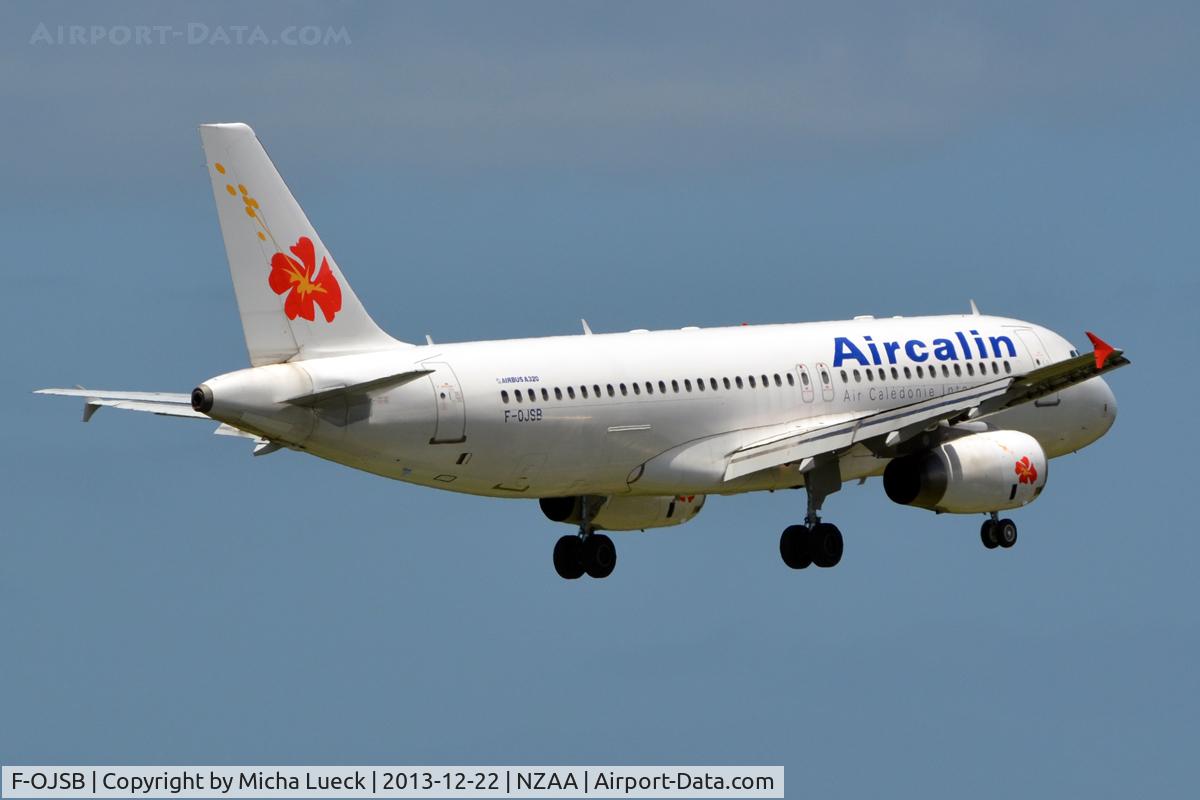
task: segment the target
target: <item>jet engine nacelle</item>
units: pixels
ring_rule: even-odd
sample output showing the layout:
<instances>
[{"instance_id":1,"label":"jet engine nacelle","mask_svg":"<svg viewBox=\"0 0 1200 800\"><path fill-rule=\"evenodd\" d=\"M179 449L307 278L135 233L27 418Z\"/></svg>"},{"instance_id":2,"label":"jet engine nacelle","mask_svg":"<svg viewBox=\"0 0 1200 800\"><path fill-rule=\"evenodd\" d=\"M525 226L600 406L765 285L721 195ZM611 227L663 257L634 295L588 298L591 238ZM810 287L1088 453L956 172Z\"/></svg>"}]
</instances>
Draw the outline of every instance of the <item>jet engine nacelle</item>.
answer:
<instances>
[{"instance_id":1,"label":"jet engine nacelle","mask_svg":"<svg viewBox=\"0 0 1200 800\"><path fill-rule=\"evenodd\" d=\"M617 531L640 530L678 525L688 521L695 517L705 503L705 495L687 496L613 496L607 497L591 496L587 498L593 527L597 529ZM582 523L583 497L540 498L539 503L544 514L552 521L576 524Z\"/></svg>"},{"instance_id":2,"label":"jet engine nacelle","mask_svg":"<svg viewBox=\"0 0 1200 800\"><path fill-rule=\"evenodd\" d=\"M884 471L884 486L888 497L896 503L951 513L984 513L1020 507L1034 500L1044 488L1047 477L1047 460L1043 449L1033 437L1021 432L1008 430L976 433L946 442L933 449L893 459Z\"/></svg>"}]
</instances>

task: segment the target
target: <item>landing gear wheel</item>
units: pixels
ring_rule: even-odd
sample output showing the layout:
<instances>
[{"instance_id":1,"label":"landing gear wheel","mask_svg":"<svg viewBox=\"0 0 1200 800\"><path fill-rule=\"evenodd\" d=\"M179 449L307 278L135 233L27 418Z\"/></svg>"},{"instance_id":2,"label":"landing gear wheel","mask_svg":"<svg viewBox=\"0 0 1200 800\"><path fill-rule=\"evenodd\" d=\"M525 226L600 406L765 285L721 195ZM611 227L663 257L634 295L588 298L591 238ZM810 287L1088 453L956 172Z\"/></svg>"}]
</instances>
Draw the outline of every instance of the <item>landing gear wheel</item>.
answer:
<instances>
[{"instance_id":1,"label":"landing gear wheel","mask_svg":"<svg viewBox=\"0 0 1200 800\"><path fill-rule=\"evenodd\" d=\"M995 549L1000 543L997 533L997 523L989 518L982 524L980 534L983 545L988 549Z\"/></svg>"},{"instance_id":2,"label":"landing gear wheel","mask_svg":"<svg viewBox=\"0 0 1200 800\"><path fill-rule=\"evenodd\" d=\"M615 567L617 556L614 544L608 536L601 534L593 533L582 541L583 565L585 570L590 577L599 579L609 576Z\"/></svg>"},{"instance_id":3,"label":"landing gear wheel","mask_svg":"<svg viewBox=\"0 0 1200 800\"><path fill-rule=\"evenodd\" d=\"M803 569L809 566L813 561L808 548L809 530L806 526L794 525L788 527L782 532L779 545L781 558L788 567L794 569Z\"/></svg>"},{"instance_id":4,"label":"landing gear wheel","mask_svg":"<svg viewBox=\"0 0 1200 800\"><path fill-rule=\"evenodd\" d=\"M835 525L828 523L818 523L812 530L809 536L809 547L813 563L817 566L823 568L830 568L836 566L840 561L843 553L844 543L842 535Z\"/></svg>"},{"instance_id":5,"label":"landing gear wheel","mask_svg":"<svg viewBox=\"0 0 1200 800\"><path fill-rule=\"evenodd\" d=\"M571 580L580 578L584 572L582 540L575 534L562 536L556 543L553 553L553 561L556 572L564 579Z\"/></svg>"},{"instance_id":6,"label":"landing gear wheel","mask_svg":"<svg viewBox=\"0 0 1200 800\"><path fill-rule=\"evenodd\" d=\"M994 528L996 537L1000 546L1007 549L1012 547L1017 542L1017 528L1014 522L1010 519L1003 519L996 522Z\"/></svg>"}]
</instances>

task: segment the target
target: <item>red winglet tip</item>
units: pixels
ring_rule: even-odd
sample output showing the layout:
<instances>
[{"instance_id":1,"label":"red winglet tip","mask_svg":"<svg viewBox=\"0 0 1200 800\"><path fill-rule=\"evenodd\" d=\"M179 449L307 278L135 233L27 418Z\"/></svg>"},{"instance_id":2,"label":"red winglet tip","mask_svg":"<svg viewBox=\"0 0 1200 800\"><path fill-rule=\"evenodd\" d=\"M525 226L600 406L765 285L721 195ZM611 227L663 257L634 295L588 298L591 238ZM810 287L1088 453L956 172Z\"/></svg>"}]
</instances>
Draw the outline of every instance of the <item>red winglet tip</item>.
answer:
<instances>
[{"instance_id":1,"label":"red winglet tip","mask_svg":"<svg viewBox=\"0 0 1200 800\"><path fill-rule=\"evenodd\" d=\"M1109 356L1114 352L1115 349L1090 331L1085 333L1093 345L1097 370L1102 369Z\"/></svg>"}]
</instances>

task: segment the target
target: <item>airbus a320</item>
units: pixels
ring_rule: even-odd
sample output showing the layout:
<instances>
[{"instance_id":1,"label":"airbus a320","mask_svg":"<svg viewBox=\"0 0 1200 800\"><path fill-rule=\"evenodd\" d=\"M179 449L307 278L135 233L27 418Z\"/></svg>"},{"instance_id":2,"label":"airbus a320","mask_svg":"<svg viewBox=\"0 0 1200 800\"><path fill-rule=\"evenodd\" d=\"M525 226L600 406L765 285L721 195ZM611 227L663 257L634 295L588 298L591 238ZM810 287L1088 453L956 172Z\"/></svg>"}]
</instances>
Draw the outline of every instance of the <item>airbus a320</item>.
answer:
<instances>
[{"instance_id":1,"label":"airbus a320","mask_svg":"<svg viewBox=\"0 0 1200 800\"><path fill-rule=\"evenodd\" d=\"M973 302L969 314L593 334L584 321L579 335L447 344L400 342L375 325L248 125L204 124L200 131L251 366L204 380L189 394L48 388L39 393L83 397L85 422L101 406L218 422L216 433L248 438L256 456L287 448L404 482L475 495L535 499L548 519L575 527L553 546L553 566L564 579L608 577L618 558L608 531L643 530L683 524L697 517L709 495L803 488L807 499L804 521L782 530L778 544L783 563L794 569L834 567L843 557L843 535L821 516L824 500L847 483L879 476L890 500L939 513L984 514L979 536L987 549L1012 548L1018 537L1016 523L1000 514L1035 501L1047 484L1049 460L1082 449L1106 434L1116 418L1116 401L1102 376L1129 363L1123 353L1090 332L1085 353L1045 326L979 313Z\"/></svg>"}]
</instances>

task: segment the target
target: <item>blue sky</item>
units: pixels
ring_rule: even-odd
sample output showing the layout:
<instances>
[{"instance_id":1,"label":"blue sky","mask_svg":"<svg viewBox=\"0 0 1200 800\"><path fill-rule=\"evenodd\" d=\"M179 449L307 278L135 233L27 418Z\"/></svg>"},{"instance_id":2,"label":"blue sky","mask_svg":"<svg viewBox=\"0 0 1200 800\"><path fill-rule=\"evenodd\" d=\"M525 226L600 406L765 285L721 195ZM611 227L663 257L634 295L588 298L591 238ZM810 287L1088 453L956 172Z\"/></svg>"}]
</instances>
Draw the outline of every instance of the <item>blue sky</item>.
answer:
<instances>
[{"instance_id":1,"label":"blue sky","mask_svg":"<svg viewBox=\"0 0 1200 800\"><path fill-rule=\"evenodd\" d=\"M3 166L5 399L0 567L0 761L7 763L784 763L793 796L1175 796L1194 783L1200 688L1192 466L1197 238L1200 173L1200 14L1192 4L554 4L4 5L0 10ZM965 311L971 297L986 311L1039 321L1079 343L1089 328L1126 349L1135 366L1111 377L1121 413L1112 433L1086 452L1055 461L1042 499L1016 514L1022 538L1012 552L984 552L975 517L938 516L890 504L877 481L831 496L825 512L846 533L846 557L835 571L791 573L777 559L778 531L803 516L802 492L712 499L697 520L679 529L616 537L621 563L608 581L561 582L549 564L557 529L532 504L466 497L405 486L286 452L254 460L243 442L210 436L212 426L107 411L83 428L76 403L28 394L53 385L181 391L246 359L195 125L236 119L252 124L372 315L399 339L448 341L572 332L584 316L596 331ZM344 28L350 42L325 46L189 44L30 44L38 25L189 26Z\"/></svg>"}]
</instances>

